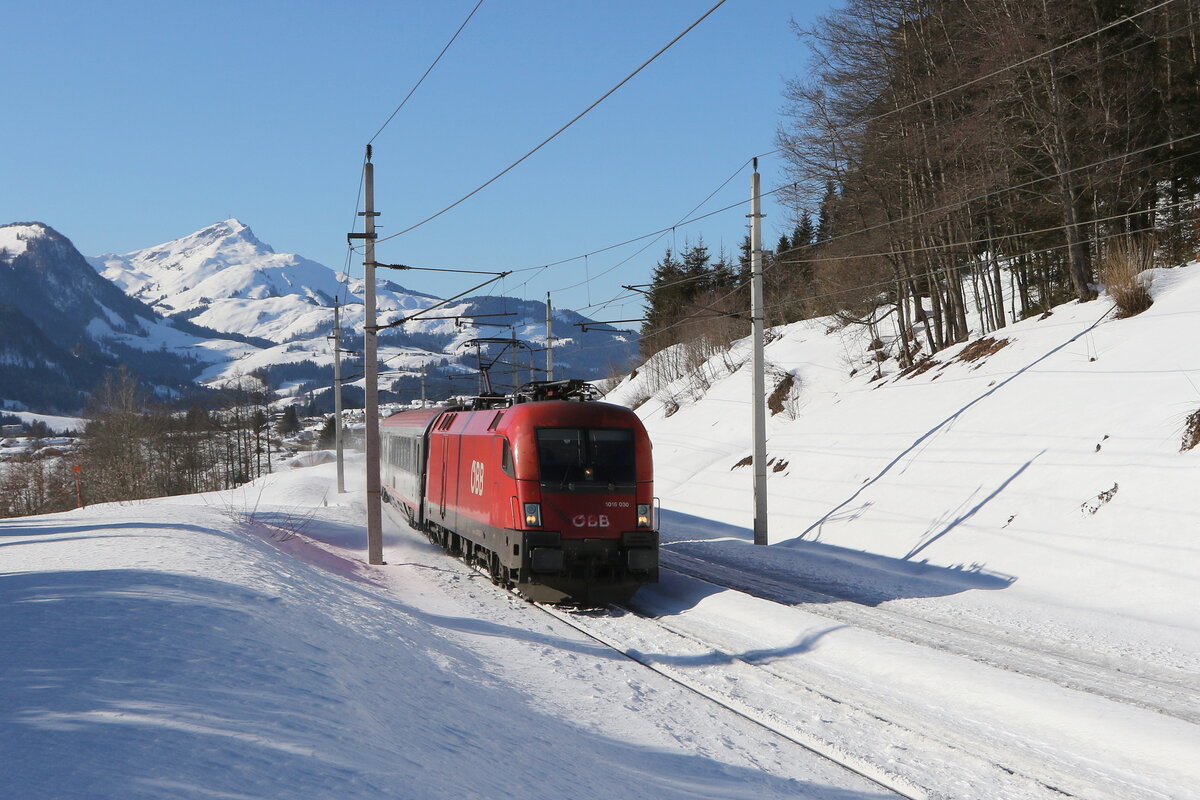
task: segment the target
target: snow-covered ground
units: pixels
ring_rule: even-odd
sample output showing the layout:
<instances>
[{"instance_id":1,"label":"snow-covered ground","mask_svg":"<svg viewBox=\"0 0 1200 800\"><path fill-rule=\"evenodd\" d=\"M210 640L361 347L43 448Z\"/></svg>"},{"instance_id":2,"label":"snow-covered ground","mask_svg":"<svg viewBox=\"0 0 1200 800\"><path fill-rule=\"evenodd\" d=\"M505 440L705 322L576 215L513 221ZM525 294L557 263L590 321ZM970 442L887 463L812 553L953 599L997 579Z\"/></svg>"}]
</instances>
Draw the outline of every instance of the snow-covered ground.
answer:
<instances>
[{"instance_id":1,"label":"snow-covered ground","mask_svg":"<svg viewBox=\"0 0 1200 800\"><path fill-rule=\"evenodd\" d=\"M63 433L78 433L83 431L87 424L87 420L83 418L52 415L24 411L6 410L2 412L19 417L24 424L36 421L44 422L52 431Z\"/></svg>"},{"instance_id":2,"label":"snow-covered ground","mask_svg":"<svg viewBox=\"0 0 1200 800\"><path fill-rule=\"evenodd\" d=\"M657 487L666 510L665 552L748 571L752 577L724 582L753 588L753 577L765 575L811 592L799 602L845 623L839 607L876 607L868 624L892 638L931 644L992 666L989 672L924 670L880 647L863 648L844 690L854 696L865 683L870 708L902 718L910 711L902 695L943 710L925 722L970 749L1005 736L1037 758L1059 760L1060 789L1084 796L1159 796L1200 797L1197 688L1200 684L1200 529L1196 521L1200 450L1179 451L1187 417L1200 409L1200 357L1192 344L1200 317L1200 265L1149 273L1156 305L1136 318L1116 319L1108 300L1058 307L1048 318L1031 318L991 334L1000 346L976 359L964 344L938 354L925 370L902 376L893 360L883 363L884 378L873 380L863 331L845 330L820 319L788 325L765 350L773 368L793 374L799 389L768 425L770 549L751 545L752 506L749 429L750 369L723 370L718 358L710 366L710 388L694 403L680 382L639 407L655 445ZM1071 690L1057 699L1044 696L1039 684L988 688L988 675L1057 673L1030 663L1037 650L1063 668L1052 682ZM645 369L611 396L627 402L650 394ZM839 649L840 632L823 638L811 661ZM694 574L712 574L711 566L678 564ZM668 393L681 405L669 415ZM755 591L779 597L778 586ZM1093 704L1097 695L1121 701Z\"/></svg>"},{"instance_id":3,"label":"snow-covered ground","mask_svg":"<svg viewBox=\"0 0 1200 800\"><path fill-rule=\"evenodd\" d=\"M361 492L337 496L332 489L333 464L272 475L238 492L94 508L37 518L1 521L0 636L0 796L18 798L489 798L508 797L818 798L885 797L884 791L815 757L798 758L795 747L708 704L507 594L388 520L386 567L364 567Z\"/></svg>"},{"instance_id":4,"label":"snow-covered ground","mask_svg":"<svg viewBox=\"0 0 1200 800\"><path fill-rule=\"evenodd\" d=\"M1200 366L1192 342L1200 314L1200 266L1153 273L1155 306L1135 319L1115 320L1106 300L1066 306L994 333L1007 342L974 361L952 347L924 372L904 377L890 361L873 381L859 336L815 321L787 326L766 350L771 363L797 377L800 391L769 424L771 547L751 545L748 408L749 370L712 371L702 400L684 398L674 414L655 398L639 406L654 441L665 567L661 584L641 589L630 612L574 613L567 620L618 647L627 657L496 588L388 517L384 567L365 566L360 461L349 470L352 494L336 495L332 463L279 472L235 492L160 500L0 522L0 796L72 798L575 797L1036 798L1200 798L1200 555L1194 506L1200 451L1179 452L1184 419L1200 407ZM645 369L613 397L645 396Z\"/></svg>"}]
</instances>

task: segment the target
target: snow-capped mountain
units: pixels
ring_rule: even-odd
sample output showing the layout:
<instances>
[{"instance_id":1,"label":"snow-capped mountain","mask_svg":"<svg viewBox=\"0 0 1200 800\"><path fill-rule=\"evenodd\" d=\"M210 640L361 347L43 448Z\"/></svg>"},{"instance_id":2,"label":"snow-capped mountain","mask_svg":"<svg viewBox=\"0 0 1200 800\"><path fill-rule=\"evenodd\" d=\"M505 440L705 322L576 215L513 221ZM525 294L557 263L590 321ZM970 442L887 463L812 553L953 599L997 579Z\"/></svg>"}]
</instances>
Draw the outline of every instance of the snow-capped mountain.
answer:
<instances>
[{"instance_id":1,"label":"snow-capped mountain","mask_svg":"<svg viewBox=\"0 0 1200 800\"><path fill-rule=\"evenodd\" d=\"M148 304L164 316L184 317L213 330L234 333L283 342L298 336L294 325L315 310L331 307L344 288L329 268L294 254L278 253L255 237L250 228L236 219L227 219L179 239L121 255L107 254L88 260L98 272L131 296Z\"/></svg>"},{"instance_id":2,"label":"snow-capped mountain","mask_svg":"<svg viewBox=\"0 0 1200 800\"><path fill-rule=\"evenodd\" d=\"M275 252L240 221L229 218L177 240L123 254L85 259L67 238L40 222L0 226L0 405L78 413L107 371L124 364L164 397L224 386L252 374L265 381L284 403L301 394L320 403L331 382L333 305L339 302L349 385L361 387L361 338L365 314L362 280L342 278L329 268L299 255ZM442 306L440 299L382 279L376 288L380 324L405 321L379 333L382 389L401 401L420 395L423 374L430 398L475 392L477 363L495 361L492 374L496 389L543 376L546 308L542 303L492 296L469 298ZM607 326L576 327L587 319L569 310L555 311L555 364L557 377L599 378L627 366L637 348L632 334ZM485 345L478 356L471 340L513 336L523 344L505 350L501 345ZM437 304L436 310L425 318L405 319ZM475 324L479 314L504 327ZM347 388L347 401L355 404L355 389Z\"/></svg>"},{"instance_id":3,"label":"snow-capped mountain","mask_svg":"<svg viewBox=\"0 0 1200 800\"><path fill-rule=\"evenodd\" d=\"M341 304L341 323L348 349L361 349L350 341L361 333L364 322L363 280L344 278L325 266L296 254L280 253L258 239L244 222L230 218L179 239L121 255L105 255L88 260L100 274L168 317L188 320L222 334L259 343L259 350L245 353L236 362L212 365L200 379L215 386L239 375L267 371L270 382L289 392L314 383L327 385L332 359L330 344L335 299ZM441 374L441 394L449 394L448 377L475 372L475 353L463 347L470 339L513 335L534 349L545 347L545 304L504 297L475 297L440 307L428 319L414 319L380 333L380 357L390 375L415 393L414 382L422 371ZM575 324L589 320L571 311L556 311L555 365L576 377L595 378L626 365L636 350L632 335L604 325L581 333ZM442 302L438 298L382 279L375 290L380 324L394 322ZM504 314L506 328L476 326L474 316ZM526 381L533 358L529 348L522 348L517 360ZM466 383L454 391L472 391Z\"/></svg>"},{"instance_id":4,"label":"snow-capped mountain","mask_svg":"<svg viewBox=\"0 0 1200 800\"><path fill-rule=\"evenodd\" d=\"M81 327L90 328L93 334L129 333L143 330L143 325L156 317L145 305L129 297L85 268L87 264L67 238L41 222L13 224L0 228L0 265L5 298L19 298L24 309L36 308L45 334L59 344L68 347L74 346L80 337Z\"/></svg>"},{"instance_id":5,"label":"snow-capped mountain","mask_svg":"<svg viewBox=\"0 0 1200 800\"><path fill-rule=\"evenodd\" d=\"M86 403L86 394L100 382L105 371L120 365L126 365L166 395L186 390L204 366L243 354L247 345L214 337L183 320L170 322L96 273L66 237L41 222L0 225L0 365L0 400L19 405L33 403L45 410L77 411Z\"/></svg>"}]
</instances>

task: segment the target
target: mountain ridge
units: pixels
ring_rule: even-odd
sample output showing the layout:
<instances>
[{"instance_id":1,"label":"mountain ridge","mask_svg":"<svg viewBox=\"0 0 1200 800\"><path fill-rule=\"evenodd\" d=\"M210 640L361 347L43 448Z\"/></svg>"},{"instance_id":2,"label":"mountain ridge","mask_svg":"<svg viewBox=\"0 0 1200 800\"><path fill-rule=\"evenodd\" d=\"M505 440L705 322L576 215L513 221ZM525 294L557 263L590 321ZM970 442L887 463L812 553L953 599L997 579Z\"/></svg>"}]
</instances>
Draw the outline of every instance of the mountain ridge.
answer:
<instances>
[{"instance_id":1,"label":"mountain ridge","mask_svg":"<svg viewBox=\"0 0 1200 800\"><path fill-rule=\"evenodd\" d=\"M76 411L86 404L88 391L96 386L106 371L123 365L132 366L161 396L176 396L189 391L204 362L222 359L233 343L222 344L196 335L160 317L154 310L96 273L67 237L43 222L0 225L0 297L19 299L20 308L8 301L0 331L0 349L6 368L0 388L0 401L20 405L35 403L52 410Z\"/></svg>"},{"instance_id":2,"label":"mountain ridge","mask_svg":"<svg viewBox=\"0 0 1200 800\"><path fill-rule=\"evenodd\" d=\"M4 297L31 297L48 310L36 335L18 336L13 322L0 335L0 358L25 370L46 370L45 364L61 365L63 352L79 351L75 377L54 382L62 396L52 409L77 412L104 371L124 363L147 366L145 377L160 395L179 397L194 389L217 389L256 374L281 401L327 397L333 359L330 344L334 301L341 303L343 347L355 351L352 332L364 328L363 283L300 255L279 252L256 237L248 225L232 217L177 239L121 254L84 258L67 238L43 223L16 223L0 227L0 288ZM494 325L475 322L477 315L506 314L508 333L528 343L517 360L497 368L518 381L543 377L532 354L546 345L545 304L501 296L478 296L449 302L383 279L375 287L380 324L396 322L437 304L437 312L379 332L380 360L386 372L382 390L397 399L417 397L422 374L442 397L469 391L466 384L455 389L454 380L475 376L475 355L464 348L466 341L497 335ZM568 328L590 320L572 311L556 308L555 362L559 376L570 370L575 377L598 378L627 365L636 352L635 336L603 324L573 333ZM0 386L0 401L47 403L56 390L16 391L29 382L12 378ZM50 281L31 277L37 268L56 276Z\"/></svg>"}]
</instances>

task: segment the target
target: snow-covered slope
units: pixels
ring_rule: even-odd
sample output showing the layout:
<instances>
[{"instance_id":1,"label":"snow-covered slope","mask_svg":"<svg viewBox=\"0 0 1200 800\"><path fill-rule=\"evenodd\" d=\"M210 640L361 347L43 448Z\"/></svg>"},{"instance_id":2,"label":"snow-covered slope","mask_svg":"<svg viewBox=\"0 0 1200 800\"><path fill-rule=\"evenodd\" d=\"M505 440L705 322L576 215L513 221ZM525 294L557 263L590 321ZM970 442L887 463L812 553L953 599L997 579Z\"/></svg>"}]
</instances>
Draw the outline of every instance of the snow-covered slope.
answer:
<instances>
[{"instance_id":1,"label":"snow-covered slope","mask_svg":"<svg viewBox=\"0 0 1200 800\"><path fill-rule=\"evenodd\" d=\"M1200 449L1180 453L1186 417L1200 409L1200 352L1192 344L1200 322L1200 265L1151 272L1154 306L1139 316L1117 320L1107 299L1058 307L1046 318L1031 318L940 353L906 375L888 360L875 380L865 334L815 319L780 328L765 353L775 375L790 374L798 385L784 412L769 417L768 444L771 542L799 547L814 542L876 554L902 564L928 561L950 568L1012 576L1007 594L1032 604L1042 625L1109 625L1118 617L1129 645L1166 653L1184 632L1193 645L1200 630L1200 595L1193 590L1200 567L1195 486L1200 476ZM639 407L655 443L658 486L667 507L724 523L749 524L752 469L740 463L751 451L749 423L750 369L729 373L715 362L713 386L694 402L679 384ZM650 393L645 369L609 398L627 402ZM681 407L668 417L662 398L672 393ZM1199 653L1189 652L1174 667L1196 666ZM734 348L745 359L746 341Z\"/></svg>"},{"instance_id":2,"label":"snow-covered slope","mask_svg":"<svg viewBox=\"0 0 1200 800\"><path fill-rule=\"evenodd\" d=\"M784 412L770 417L767 442L771 543L853 564L868 556L878 568L901 575L920 563L934 565L948 575L997 577L1004 591L980 593L971 601L989 624L1037 638L1067 639L1108 659L1176 676L1200 674L1200 552L1196 487L1200 477L1200 449L1180 452L1186 418L1200 409L1200 352L1192 344L1200 324L1200 264L1150 272L1155 305L1137 317L1117 320L1109 300L1068 304L941 353L905 375L892 359L882 364L883 377L876 380L866 334L817 319L780 328L765 352L775 376L792 375L797 385ZM714 358L710 390L688 389L686 380L655 393L646 368L609 397L630 404L654 394L639 409L655 443L657 485L665 508L742 532L752 521L749 408L750 369L730 373ZM735 346L735 361L747 358L746 341Z\"/></svg>"},{"instance_id":3,"label":"snow-covered slope","mask_svg":"<svg viewBox=\"0 0 1200 800\"><path fill-rule=\"evenodd\" d=\"M240 343L207 336L190 326L165 320L136 298L130 297L96 273L66 237L43 223L20 223L0 227L0 363L7 366L0 382L0 399L32 404L43 410L79 411L85 402L85 393L99 383L104 371L124 364L167 393L185 388L205 364L227 361L247 349Z\"/></svg>"},{"instance_id":4,"label":"snow-covered slope","mask_svg":"<svg viewBox=\"0 0 1200 800\"><path fill-rule=\"evenodd\" d=\"M718 709L694 703L692 695L488 585L388 520L387 543L396 563L388 568L367 568L360 560L362 492L339 496L333 490L333 464L266 477L243 490L0 522L5 574L0 579L0 709L0 796L16 798L89 798L376 800L380 798L525 798L599 800L617 797L844 800L877 796L868 781L780 744L775 736Z\"/></svg>"},{"instance_id":5,"label":"snow-covered slope","mask_svg":"<svg viewBox=\"0 0 1200 800\"><path fill-rule=\"evenodd\" d=\"M1191 342L1200 319L1200 265L1151 273L1155 306L1134 319L1114 319L1107 300L1069 304L944 352L906 375L886 360L877 379L865 336L818 319L777 329L767 352L776 377L790 373L800 386L769 421L771 547L750 544L749 392L744 343L711 361L704 376L658 389L644 366L609 398L637 402L653 439L664 569L661 583L641 589L632 604L647 617L615 612L572 616L656 672L644 669L487 583L385 514L385 566L365 566L361 471L350 469L353 495L334 494L332 464L269 476L241 490L1 522L0 640L22 645L0 649L0 783L16 797L500 797L800 797L833 800L898 797L1006 800L1193 800L1200 797L1200 558L1194 508L1200 449L1179 452L1185 418L1200 408L1200 365ZM758 721L738 720L703 696L715 697ZM842 772L814 751L855 768Z\"/></svg>"},{"instance_id":6,"label":"snow-covered slope","mask_svg":"<svg viewBox=\"0 0 1200 800\"><path fill-rule=\"evenodd\" d=\"M89 259L94 267L128 294L141 300L168 317L183 314L193 321L213 330L234 332L278 341L288 322L315 308L328 308L344 290L331 269L295 254L278 253L255 237L249 227L235 219L228 219L176 240L121 255L109 254Z\"/></svg>"}]
</instances>

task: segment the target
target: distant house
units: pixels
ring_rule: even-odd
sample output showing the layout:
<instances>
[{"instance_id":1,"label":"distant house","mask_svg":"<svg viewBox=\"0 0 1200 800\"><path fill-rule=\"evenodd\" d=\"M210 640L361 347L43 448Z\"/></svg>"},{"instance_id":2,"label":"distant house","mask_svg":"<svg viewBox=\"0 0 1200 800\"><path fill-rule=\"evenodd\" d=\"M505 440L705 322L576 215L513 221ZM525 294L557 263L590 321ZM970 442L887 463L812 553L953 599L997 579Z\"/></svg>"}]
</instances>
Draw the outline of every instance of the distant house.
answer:
<instances>
[{"instance_id":1,"label":"distant house","mask_svg":"<svg viewBox=\"0 0 1200 800\"><path fill-rule=\"evenodd\" d=\"M0 437L18 437L23 435L23 426L20 424L6 424L4 425L0 425Z\"/></svg>"}]
</instances>

